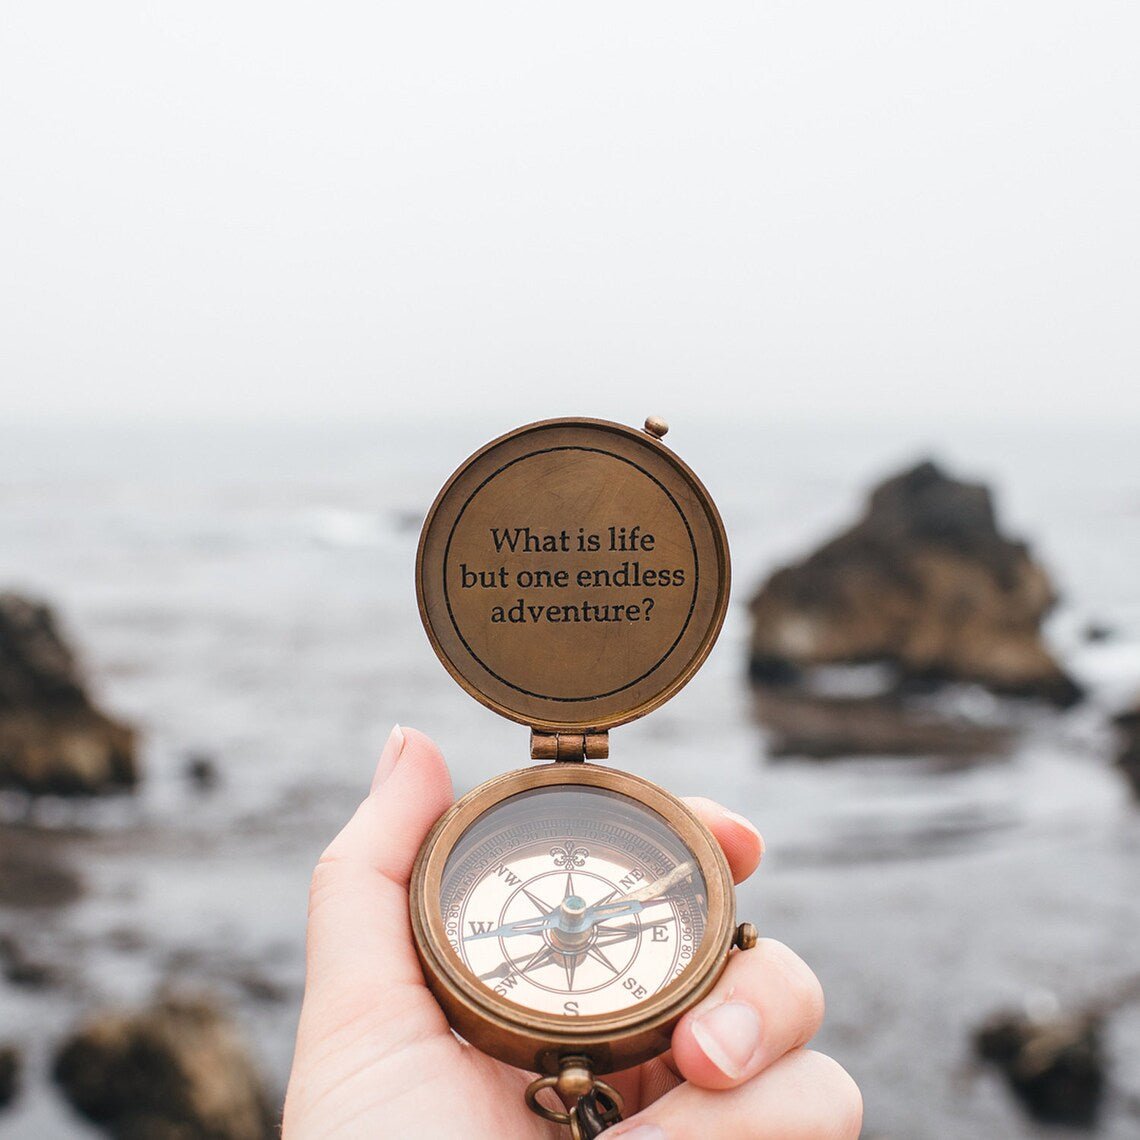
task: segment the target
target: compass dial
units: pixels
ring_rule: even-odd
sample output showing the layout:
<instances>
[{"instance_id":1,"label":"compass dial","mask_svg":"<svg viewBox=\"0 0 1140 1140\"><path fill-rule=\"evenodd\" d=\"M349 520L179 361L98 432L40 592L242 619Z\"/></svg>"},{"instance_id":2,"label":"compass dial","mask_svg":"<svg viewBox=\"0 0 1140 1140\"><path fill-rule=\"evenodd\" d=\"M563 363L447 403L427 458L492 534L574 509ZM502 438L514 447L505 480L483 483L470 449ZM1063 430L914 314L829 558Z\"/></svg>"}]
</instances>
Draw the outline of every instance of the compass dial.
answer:
<instances>
[{"instance_id":1,"label":"compass dial","mask_svg":"<svg viewBox=\"0 0 1140 1140\"><path fill-rule=\"evenodd\" d=\"M504 799L478 817L456 841L443 870L440 903L445 932L452 950L481 983L498 994L529 1009L571 1017L625 1011L652 996L684 973L704 938L708 914L707 887L695 855L660 815L627 795L598 787L561 785L522 792Z\"/></svg>"}]
</instances>

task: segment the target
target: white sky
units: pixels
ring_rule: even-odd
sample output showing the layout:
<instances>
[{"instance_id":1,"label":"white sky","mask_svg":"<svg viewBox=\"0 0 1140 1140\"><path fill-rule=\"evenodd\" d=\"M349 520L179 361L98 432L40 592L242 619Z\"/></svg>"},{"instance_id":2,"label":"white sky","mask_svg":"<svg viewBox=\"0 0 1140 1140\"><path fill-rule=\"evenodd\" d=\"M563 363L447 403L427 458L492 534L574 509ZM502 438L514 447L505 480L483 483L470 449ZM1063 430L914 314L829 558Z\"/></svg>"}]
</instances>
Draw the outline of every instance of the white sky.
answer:
<instances>
[{"instance_id":1,"label":"white sky","mask_svg":"<svg viewBox=\"0 0 1140 1140\"><path fill-rule=\"evenodd\" d=\"M534 415L727 409L732 415L913 412L1140 419L1140 5L1130 2L639 3L90 3L11 0L0 8L0 414L377 416L444 407Z\"/></svg>"}]
</instances>

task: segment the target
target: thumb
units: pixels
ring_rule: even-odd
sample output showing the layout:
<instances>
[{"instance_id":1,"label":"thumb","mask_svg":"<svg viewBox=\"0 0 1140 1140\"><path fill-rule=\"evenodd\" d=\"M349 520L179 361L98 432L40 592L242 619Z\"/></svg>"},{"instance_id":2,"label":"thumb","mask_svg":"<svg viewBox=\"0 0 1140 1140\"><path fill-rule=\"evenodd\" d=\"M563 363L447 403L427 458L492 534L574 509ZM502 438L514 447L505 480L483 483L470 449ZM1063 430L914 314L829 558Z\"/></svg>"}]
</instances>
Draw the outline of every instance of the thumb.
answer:
<instances>
[{"instance_id":1,"label":"thumb","mask_svg":"<svg viewBox=\"0 0 1140 1140\"><path fill-rule=\"evenodd\" d=\"M391 733L379 761L370 794L320 858L310 888L305 1013L312 1009L336 1023L355 1020L368 1009L396 1012L395 990L402 986L422 987L422 975L413 949L407 888L415 856L432 825L453 801L450 777L438 747L425 734L397 726Z\"/></svg>"}]
</instances>

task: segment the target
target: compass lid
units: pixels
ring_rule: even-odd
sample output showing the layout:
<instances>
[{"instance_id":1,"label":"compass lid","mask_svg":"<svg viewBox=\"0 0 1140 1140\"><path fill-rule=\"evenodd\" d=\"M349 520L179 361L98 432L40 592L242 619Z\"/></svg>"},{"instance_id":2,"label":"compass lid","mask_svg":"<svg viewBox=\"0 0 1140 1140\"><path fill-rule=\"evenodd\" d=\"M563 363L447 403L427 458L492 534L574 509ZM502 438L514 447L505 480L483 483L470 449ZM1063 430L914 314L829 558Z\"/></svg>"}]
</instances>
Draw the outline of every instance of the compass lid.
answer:
<instances>
[{"instance_id":1,"label":"compass lid","mask_svg":"<svg viewBox=\"0 0 1140 1140\"><path fill-rule=\"evenodd\" d=\"M552 419L521 427L486 445L460 466L440 492L425 521L417 554L416 583L421 618L435 651L454 678L475 698L504 716L544 732L603 730L636 719L668 700L695 674L714 644L727 610L730 576L728 546L723 524L707 491L690 468L659 441L666 425L651 418L642 432L606 420Z\"/></svg>"}]
</instances>

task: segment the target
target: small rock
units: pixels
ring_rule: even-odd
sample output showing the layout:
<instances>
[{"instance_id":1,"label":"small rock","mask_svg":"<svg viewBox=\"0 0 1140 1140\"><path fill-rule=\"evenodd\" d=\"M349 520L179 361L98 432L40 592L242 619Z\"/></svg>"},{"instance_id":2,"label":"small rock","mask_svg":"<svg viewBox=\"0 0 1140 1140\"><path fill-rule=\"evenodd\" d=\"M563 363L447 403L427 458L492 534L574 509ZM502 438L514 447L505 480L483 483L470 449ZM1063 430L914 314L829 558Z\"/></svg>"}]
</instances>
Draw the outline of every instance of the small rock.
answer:
<instances>
[{"instance_id":1,"label":"small rock","mask_svg":"<svg viewBox=\"0 0 1140 1140\"><path fill-rule=\"evenodd\" d=\"M1094 621L1090 621L1084 627L1082 633L1084 641L1091 644L1097 644L1109 641L1115 637L1116 631L1109 625Z\"/></svg>"},{"instance_id":2,"label":"small rock","mask_svg":"<svg viewBox=\"0 0 1140 1140\"><path fill-rule=\"evenodd\" d=\"M14 1045L0 1045L0 1109L7 1107L15 1098L18 1092L21 1061L20 1053Z\"/></svg>"},{"instance_id":3,"label":"small rock","mask_svg":"<svg viewBox=\"0 0 1140 1140\"><path fill-rule=\"evenodd\" d=\"M1113 720L1119 734L1119 745L1115 762L1129 781L1135 796L1140 800L1140 698L1133 706L1117 715Z\"/></svg>"},{"instance_id":4,"label":"small rock","mask_svg":"<svg viewBox=\"0 0 1140 1140\"><path fill-rule=\"evenodd\" d=\"M29 958L21 945L12 936L4 935L0 937L0 970L7 982L15 986L31 989L43 989L52 987L60 982L61 977L57 968L49 964Z\"/></svg>"},{"instance_id":5,"label":"small rock","mask_svg":"<svg viewBox=\"0 0 1140 1140\"><path fill-rule=\"evenodd\" d=\"M117 1140L200 1137L209 1140L265 1140L276 1135L274 1116L260 1079L232 1024L209 1001L166 999L139 1013L105 1012L78 1029L58 1050L52 1076L74 1108Z\"/></svg>"},{"instance_id":6,"label":"small rock","mask_svg":"<svg viewBox=\"0 0 1140 1140\"><path fill-rule=\"evenodd\" d=\"M261 1003L280 1003L286 1001L291 994L287 987L253 968L235 973L234 981L251 1000Z\"/></svg>"},{"instance_id":7,"label":"small rock","mask_svg":"<svg viewBox=\"0 0 1140 1140\"><path fill-rule=\"evenodd\" d=\"M998 1013L981 1026L974 1035L974 1048L979 1058L997 1065L1003 1072L1012 1090L1032 1117L1042 1122L1089 1127L1096 1122L1105 1086L1105 1064L1100 1035L1101 1019L1096 1015L1080 1015L1037 1020L1018 1013Z\"/></svg>"},{"instance_id":8,"label":"small rock","mask_svg":"<svg viewBox=\"0 0 1140 1140\"><path fill-rule=\"evenodd\" d=\"M55 617L47 605L10 593L0 594L0 785L34 794L93 795L132 787L140 777L132 729L104 714L91 702L73 652L60 635Z\"/></svg>"},{"instance_id":9,"label":"small rock","mask_svg":"<svg viewBox=\"0 0 1140 1140\"><path fill-rule=\"evenodd\" d=\"M119 953L130 954L138 953L147 947L147 940L144 934L137 929L129 927L116 927L108 932L107 943L113 950Z\"/></svg>"},{"instance_id":10,"label":"small rock","mask_svg":"<svg viewBox=\"0 0 1140 1140\"><path fill-rule=\"evenodd\" d=\"M220 773L216 762L214 758L204 753L195 752L187 755L184 770L185 777L195 789L201 792L206 792L214 790L220 782Z\"/></svg>"},{"instance_id":11,"label":"small rock","mask_svg":"<svg viewBox=\"0 0 1140 1140\"><path fill-rule=\"evenodd\" d=\"M805 670L819 665L882 662L893 667L901 682L939 683L954 681L976 683L1000 694L1041 697L1064 707L1080 698L1080 690L1053 658L1040 635L1041 622L1055 603L1055 592L1044 569L1032 559L1025 544L1005 538L998 530L988 488L952 480L931 462L925 462L877 486L862 520L801 562L776 571L752 599L751 676L760 683L794 683Z\"/></svg>"},{"instance_id":12,"label":"small rock","mask_svg":"<svg viewBox=\"0 0 1140 1140\"><path fill-rule=\"evenodd\" d=\"M412 508L402 508L392 510L391 515L394 528L398 533L417 533L423 525L423 514L421 510Z\"/></svg>"},{"instance_id":13,"label":"small rock","mask_svg":"<svg viewBox=\"0 0 1140 1140\"><path fill-rule=\"evenodd\" d=\"M57 906L74 901L82 895L84 886L81 876L59 860L53 844L29 831L12 832L0 827L0 904L13 907L28 907Z\"/></svg>"}]
</instances>

